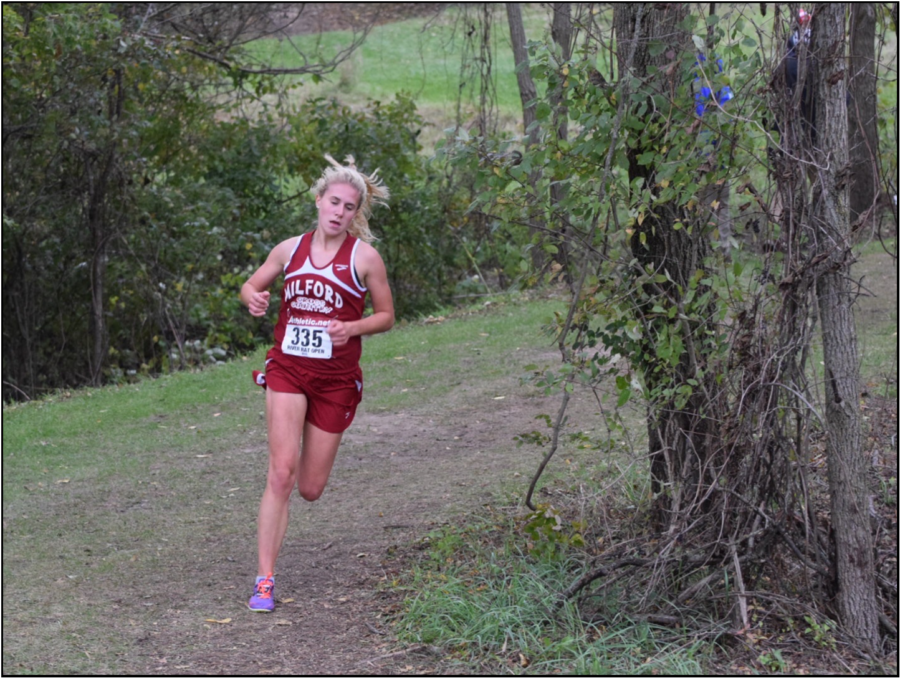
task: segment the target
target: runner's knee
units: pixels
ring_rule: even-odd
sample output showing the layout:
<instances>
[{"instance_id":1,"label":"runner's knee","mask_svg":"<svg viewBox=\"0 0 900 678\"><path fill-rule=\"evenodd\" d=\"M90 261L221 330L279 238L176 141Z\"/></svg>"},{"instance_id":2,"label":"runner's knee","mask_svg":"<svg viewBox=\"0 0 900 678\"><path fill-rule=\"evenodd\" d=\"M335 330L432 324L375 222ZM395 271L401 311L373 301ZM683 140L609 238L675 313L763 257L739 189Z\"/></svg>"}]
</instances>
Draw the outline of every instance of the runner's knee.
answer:
<instances>
[{"instance_id":1,"label":"runner's knee","mask_svg":"<svg viewBox=\"0 0 900 678\"><path fill-rule=\"evenodd\" d=\"M268 475L268 483L274 492L281 496L289 496L296 481L296 467L292 465L280 465L270 464Z\"/></svg>"},{"instance_id":2,"label":"runner's knee","mask_svg":"<svg viewBox=\"0 0 900 678\"><path fill-rule=\"evenodd\" d=\"M322 495L324 491L324 484L303 483L302 481L298 483L298 491L302 498L309 502L313 502L319 499Z\"/></svg>"}]
</instances>

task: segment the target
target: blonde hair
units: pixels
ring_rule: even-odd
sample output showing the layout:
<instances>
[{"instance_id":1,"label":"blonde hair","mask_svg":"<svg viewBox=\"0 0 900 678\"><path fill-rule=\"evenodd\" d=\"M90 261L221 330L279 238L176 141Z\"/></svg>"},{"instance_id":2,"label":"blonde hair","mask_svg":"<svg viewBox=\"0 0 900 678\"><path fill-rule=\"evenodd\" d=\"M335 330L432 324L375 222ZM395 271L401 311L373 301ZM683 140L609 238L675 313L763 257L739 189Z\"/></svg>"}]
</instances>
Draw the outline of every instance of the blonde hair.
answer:
<instances>
[{"instance_id":1,"label":"blonde hair","mask_svg":"<svg viewBox=\"0 0 900 678\"><path fill-rule=\"evenodd\" d=\"M370 176L359 171L356 167L354 158L351 154L345 157L346 166L339 163L331 156L325 153L325 158L332 166L325 169L323 173L312 189L318 197L322 197L328 188L335 183L345 183L356 189L360 197L360 204L349 229L349 233L363 241L369 243L376 239L369 228L368 221L374 205L386 205L390 194L389 190L377 175L377 168Z\"/></svg>"}]
</instances>

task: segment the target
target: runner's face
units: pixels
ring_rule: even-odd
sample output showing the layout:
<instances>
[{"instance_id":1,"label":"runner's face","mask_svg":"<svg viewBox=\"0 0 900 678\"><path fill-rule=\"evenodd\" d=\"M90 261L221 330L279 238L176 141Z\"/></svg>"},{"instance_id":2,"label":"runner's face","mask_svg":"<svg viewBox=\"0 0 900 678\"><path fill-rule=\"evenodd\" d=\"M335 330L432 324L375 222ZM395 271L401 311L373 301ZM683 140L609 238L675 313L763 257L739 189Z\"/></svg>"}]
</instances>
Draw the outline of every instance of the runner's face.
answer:
<instances>
[{"instance_id":1,"label":"runner's face","mask_svg":"<svg viewBox=\"0 0 900 678\"><path fill-rule=\"evenodd\" d=\"M316 197L316 204L319 212L318 219L319 228L323 230L328 236L337 236L347 231L358 210L360 197L358 192L352 185L341 183L334 183L329 186L323 195Z\"/></svg>"}]
</instances>

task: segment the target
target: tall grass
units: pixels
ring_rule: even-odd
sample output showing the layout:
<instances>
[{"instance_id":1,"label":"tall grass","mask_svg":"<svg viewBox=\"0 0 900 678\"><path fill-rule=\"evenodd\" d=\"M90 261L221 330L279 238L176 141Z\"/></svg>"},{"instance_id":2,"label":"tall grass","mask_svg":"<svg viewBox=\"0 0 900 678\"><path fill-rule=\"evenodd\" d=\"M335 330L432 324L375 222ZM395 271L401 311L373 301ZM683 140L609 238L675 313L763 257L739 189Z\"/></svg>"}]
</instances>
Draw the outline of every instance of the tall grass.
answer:
<instances>
[{"instance_id":1,"label":"tall grass","mask_svg":"<svg viewBox=\"0 0 900 678\"><path fill-rule=\"evenodd\" d=\"M511 519L487 520L482 516L463 525L445 528L426 536L422 542L427 551L404 579L392 585L407 592L406 605L394 628L403 642L433 644L451 651L456 660L467 666L478 665L492 673L508 672L547 675L555 673L582 675L632 674L695 675L701 672L702 645L687 638L672 638L672 634L642 622L612 621L585 622L570 602L557 607L561 591L571 582L572 572L584 565L563 546L526 554L521 548L525 541L518 526Z\"/></svg>"}]
</instances>

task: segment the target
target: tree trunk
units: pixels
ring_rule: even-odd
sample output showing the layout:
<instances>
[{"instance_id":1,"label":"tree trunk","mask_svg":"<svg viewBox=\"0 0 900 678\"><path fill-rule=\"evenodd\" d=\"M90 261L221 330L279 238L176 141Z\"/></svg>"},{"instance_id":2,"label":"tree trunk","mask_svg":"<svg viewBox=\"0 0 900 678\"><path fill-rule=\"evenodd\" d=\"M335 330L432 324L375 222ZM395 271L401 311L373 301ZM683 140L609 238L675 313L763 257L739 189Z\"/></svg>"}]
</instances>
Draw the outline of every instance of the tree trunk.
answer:
<instances>
[{"instance_id":1,"label":"tree trunk","mask_svg":"<svg viewBox=\"0 0 900 678\"><path fill-rule=\"evenodd\" d=\"M94 386L101 385L108 352L108 331L106 321L106 276L108 261L108 247L112 235L109 220L109 187L116 174L119 157L115 132L111 133L108 145L98 162L93 152L87 152L85 158L87 190L87 225L90 236L92 253L90 282L91 288L91 321L92 343L90 359L90 383ZM111 131L123 115L125 93L123 71L115 68L107 88L107 114Z\"/></svg>"},{"instance_id":2,"label":"tree trunk","mask_svg":"<svg viewBox=\"0 0 900 678\"><path fill-rule=\"evenodd\" d=\"M879 187L876 156L877 139L875 53L875 39L876 29L875 8L872 3L852 3L850 12L849 101L848 115L851 174L849 207L851 224L855 223L860 216L875 205Z\"/></svg>"},{"instance_id":3,"label":"tree trunk","mask_svg":"<svg viewBox=\"0 0 900 678\"><path fill-rule=\"evenodd\" d=\"M571 13L571 3L553 3L553 17L551 27L551 35L558 49L558 57L561 64L567 62L572 56L574 34ZM554 114L554 123L557 127L559 139L567 139L567 109L561 106L562 93L561 88L553 95L551 104Z\"/></svg>"},{"instance_id":4,"label":"tree trunk","mask_svg":"<svg viewBox=\"0 0 900 678\"><path fill-rule=\"evenodd\" d=\"M688 497L702 480L714 441L711 425L714 403L707 401L702 386L695 389L693 395L679 408L672 399L652 402L648 411L648 430L652 488L655 498L654 512L659 525L670 528L686 514ZM637 311L652 332L680 333L687 345L693 336L704 337L707 328L691 326L689 322L671 325L649 310L656 304L679 306L692 276L711 252L706 229L673 228L676 221L687 223L692 216L670 201L647 211L642 222L636 224L631 240L632 253L643 270L667 274L672 282L647 285ZM667 66L672 60L671 54L650 55L650 43L662 41L678 53L691 49L691 36L681 28L689 8L681 3L643 4L640 35L631 70L626 67L625 56L633 46L639 3L615 4L614 21L620 78L667 77ZM702 350L685 350L678 365L675 388L692 380L697 384L708 379L697 373L704 370L705 361ZM629 182L642 177L645 186L655 185L656 167L639 163L639 156L650 149L637 144L627 152ZM664 386L657 375L661 371L652 340L648 335L644 362L641 366L647 387L652 392ZM670 91L670 83L658 83L650 89ZM650 67L656 67L657 76L649 76ZM711 320L715 314L711 309L706 319ZM657 110L652 103L647 110Z\"/></svg>"},{"instance_id":5,"label":"tree trunk","mask_svg":"<svg viewBox=\"0 0 900 678\"><path fill-rule=\"evenodd\" d=\"M539 127L534 124L536 120L536 100L537 94L535 85L530 73L528 53L520 3L506 3L506 7L512 47L516 68L518 87L523 110L523 118L524 130L527 136L527 145L531 146L537 143L539 139Z\"/></svg>"},{"instance_id":6,"label":"tree trunk","mask_svg":"<svg viewBox=\"0 0 900 678\"><path fill-rule=\"evenodd\" d=\"M553 17L551 27L551 35L557 47L557 57L561 66L571 59L574 33L571 15L572 3L552 3ZM563 279L572 291L574 284L570 263L567 220L564 216L558 220L557 252L552 257L562 267ZM553 123L557 131L557 139L567 140L568 128L568 109L562 105L564 77L560 74L560 84L551 97L551 104L553 112ZM553 181L550 187L551 210L556 214L559 205L565 197L563 187L559 182Z\"/></svg>"},{"instance_id":7,"label":"tree trunk","mask_svg":"<svg viewBox=\"0 0 900 678\"><path fill-rule=\"evenodd\" d=\"M92 254L90 273L91 301L91 325L90 383L93 387L102 385L103 368L106 362L108 347L108 336L106 324L105 292L106 274L108 261L107 250L108 243L106 206L109 178L115 158L115 152L111 147L104 157L104 164L98 177L94 175L93 160L86 160L89 188L89 204L86 217L91 244Z\"/></svg>"},{"instance_id":8,"label":"tree trunk","mask_svg":"<svg viewBox=\"0 0 900 678\"><path fill-rule=\"evenodd\" d=\"M516 68L518 87L523 110L523 128L526 135L526 146L531 147L539 142L541 130L536 118L536 88L530 72L524 27L520 3L506 3L511 42ZM529 217L529 231L535 244L530 250L532 269L538 273L544 269L547 259L543 248L540 243L543 239L543 221L534 217ZM541 174L539 168L530 173L529 182L537 195L537 185Z\"/></svg>"},{"instance_id":9,"label":"tree trunk","mask_svg":"<svg viewBox=\"0 0 900 678\"><path fill-rule=\"evenodd\" d=\"M822 332L826 387L826 417L833 534L836 549L837 593L838 610L844 626L867 650L874 650L878 641L878 607L876 595L872 537L869 519L865 461L862 454L857 340L849 279L851 258L846 172L849 164L846 97L845 4L822 3L817 6L813 18L811 51L819 63L813 77L818 144L812 149L816 169L813 223L819 256L825 257L824 268L816 283Z\"/></svg>"}]
</instances>

